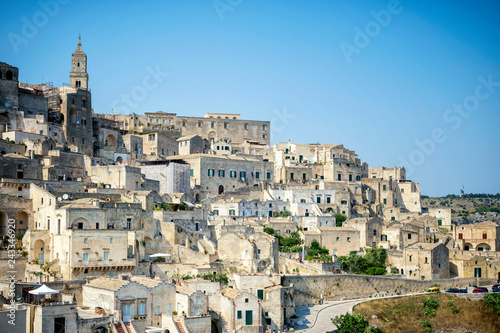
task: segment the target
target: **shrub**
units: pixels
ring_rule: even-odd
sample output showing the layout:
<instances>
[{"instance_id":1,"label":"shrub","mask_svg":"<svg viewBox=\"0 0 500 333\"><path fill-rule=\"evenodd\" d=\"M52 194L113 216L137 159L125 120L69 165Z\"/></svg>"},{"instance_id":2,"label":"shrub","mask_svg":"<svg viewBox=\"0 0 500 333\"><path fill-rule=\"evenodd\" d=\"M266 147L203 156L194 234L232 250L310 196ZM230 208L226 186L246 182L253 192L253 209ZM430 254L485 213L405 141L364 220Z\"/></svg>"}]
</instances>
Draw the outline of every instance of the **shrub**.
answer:
<instances>
[{"instance_id":1,"label":"shrub","mask_svg":"<svg viewBox=\"0 0 500 333\"><path fill-rule=\"evenodd\" d=\"M349 314L337 316L331 319L332 323L338 328L336 332L341 333L364 332L369 327L369 323L362 314L355 312L352 313L354 314L350 315Z\"/></svg>"},{"instance_id":2,"label":"shrub","mask_svg":"<svg viewBox=\"0 0 500 333\"><path fill-rule=\"evenodd\" d=\"M274 231L275 232L273 228L267 227L263 229L263 231L271 235L274 235Z\"/></svg>"},{"instance_id":3,"label":"shrub","mask_svg":"<svg viewBox=\"0 0 500 333\"><path fill-rule=\"evenodd\" d=\"M496 314L500 316L500 294L487 294L483 299L488 309L489 310L496 313Z\"/></svg>"}]
</instances>

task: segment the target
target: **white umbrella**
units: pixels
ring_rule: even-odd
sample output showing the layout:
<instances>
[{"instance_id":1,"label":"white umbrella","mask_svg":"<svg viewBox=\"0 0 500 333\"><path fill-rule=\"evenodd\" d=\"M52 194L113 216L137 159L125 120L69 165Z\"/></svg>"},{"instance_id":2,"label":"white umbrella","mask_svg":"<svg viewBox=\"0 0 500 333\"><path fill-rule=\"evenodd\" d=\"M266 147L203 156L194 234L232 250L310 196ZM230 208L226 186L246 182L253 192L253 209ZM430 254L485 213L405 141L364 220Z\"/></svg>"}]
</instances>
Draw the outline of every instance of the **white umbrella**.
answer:
<instances>
[{"instance_id":1,"label":"white umbrella","mask_svg":"<svg viewBox=\"0 0 500 333\"><path fill-rule=\"evenodd\" d=\"M51 289L44 284L42 286L36 289L29 291L30 294L38 295L57 294L59 293L59 291Z\"/></svg>"},{"instance_id":2,"label":"white umbrella","mask_svg":"<svg viewBox=\"0 0 500 333\"><path fill-rule=\"evenodd\" d=\"M150 258L163 257L171 257L171 255L170 254L162 253L157 253L149 256Z\"/></svg>"}]
</instances>

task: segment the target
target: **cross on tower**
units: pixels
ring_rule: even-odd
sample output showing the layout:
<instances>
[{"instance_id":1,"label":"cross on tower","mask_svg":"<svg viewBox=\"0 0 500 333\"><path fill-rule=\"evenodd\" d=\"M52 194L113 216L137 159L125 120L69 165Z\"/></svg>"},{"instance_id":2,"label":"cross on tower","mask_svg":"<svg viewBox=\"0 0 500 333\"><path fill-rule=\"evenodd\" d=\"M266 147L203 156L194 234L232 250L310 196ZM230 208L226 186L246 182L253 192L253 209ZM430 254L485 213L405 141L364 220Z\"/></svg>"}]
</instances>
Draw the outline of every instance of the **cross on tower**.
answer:
<instances>
[{"instance_id":1,"label":"cross on tower","mask_svg":"<svg viewBox=\"0 0 500 333\"><path fill-rule=\"evenodd\" d=\"M79 40L79 44L81 41L81 34L80 33L78 38Z\"/></svg>"}]
</instances>

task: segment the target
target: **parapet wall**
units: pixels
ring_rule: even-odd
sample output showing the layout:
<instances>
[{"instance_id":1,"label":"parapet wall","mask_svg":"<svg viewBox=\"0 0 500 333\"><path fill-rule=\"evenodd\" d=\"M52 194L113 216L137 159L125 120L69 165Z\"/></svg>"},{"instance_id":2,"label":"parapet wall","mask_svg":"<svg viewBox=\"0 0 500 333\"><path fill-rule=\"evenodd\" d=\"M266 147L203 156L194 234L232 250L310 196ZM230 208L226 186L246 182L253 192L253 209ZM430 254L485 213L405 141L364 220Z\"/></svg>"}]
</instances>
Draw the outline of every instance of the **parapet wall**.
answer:
<instances>
[{"instance_id":1,"label":"parapet wall","mask_svg":"<svg viewBox=\"0 0 500 333\"><path fill-rule=\"evenodd\" d=\"M295 295L295 302L296 306L319 304L322 296L324 301L341 300L368 297L377 297L404 294L414 292L422 292L432 286L438 286L443 290L454 287L458 287L463 288L475 285L490 285L496 283L496 280L484 278L464 278L422 281L405 279L399 277L355 275L347 274L332 275L296 276L288 275L283 278L283 285L288 286L294 283Z\"/></svg>"}]
</instances>

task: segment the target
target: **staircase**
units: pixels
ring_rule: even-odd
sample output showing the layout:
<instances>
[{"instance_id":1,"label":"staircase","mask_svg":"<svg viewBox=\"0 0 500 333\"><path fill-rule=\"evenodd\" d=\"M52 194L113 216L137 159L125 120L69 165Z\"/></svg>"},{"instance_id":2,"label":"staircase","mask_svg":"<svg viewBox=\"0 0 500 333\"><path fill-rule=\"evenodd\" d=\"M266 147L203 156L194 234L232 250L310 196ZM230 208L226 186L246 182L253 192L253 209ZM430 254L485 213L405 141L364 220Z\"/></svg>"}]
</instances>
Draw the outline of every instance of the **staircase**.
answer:
<instances>
[{"instance_id":1,"label":"staircase","mask_svg":"<svg viewBox=\"0 0 500 333\"><path fill-rule=\"evenodd\" d=\"M117 328L118 333L128 333L125 328L122 322L119 322L115 324L116 330Z\"/></svg>"},{"instance_id":2,"label":"staircase","mask_svg":"<svg viewBox=\"0 0 500 333\"><path fill-rule=\"evenodd\" d=\"M177 327L179 332L182 333L189 333L185 327L184 326L180 318L174 318L174 323L175 323Z\"/></svg>"},{"instance_id":3,"label":"staircase","mask_svg":"<svg viewBox=\"0 0 500 333\"><path fill-rule=\"evenodd\" d=\"M125 329L126 329L126 333L136 333L135 329L134 328L131 324L130 322L126 322L128 323L124 323Z\"/></svg>"}]
</instances>

